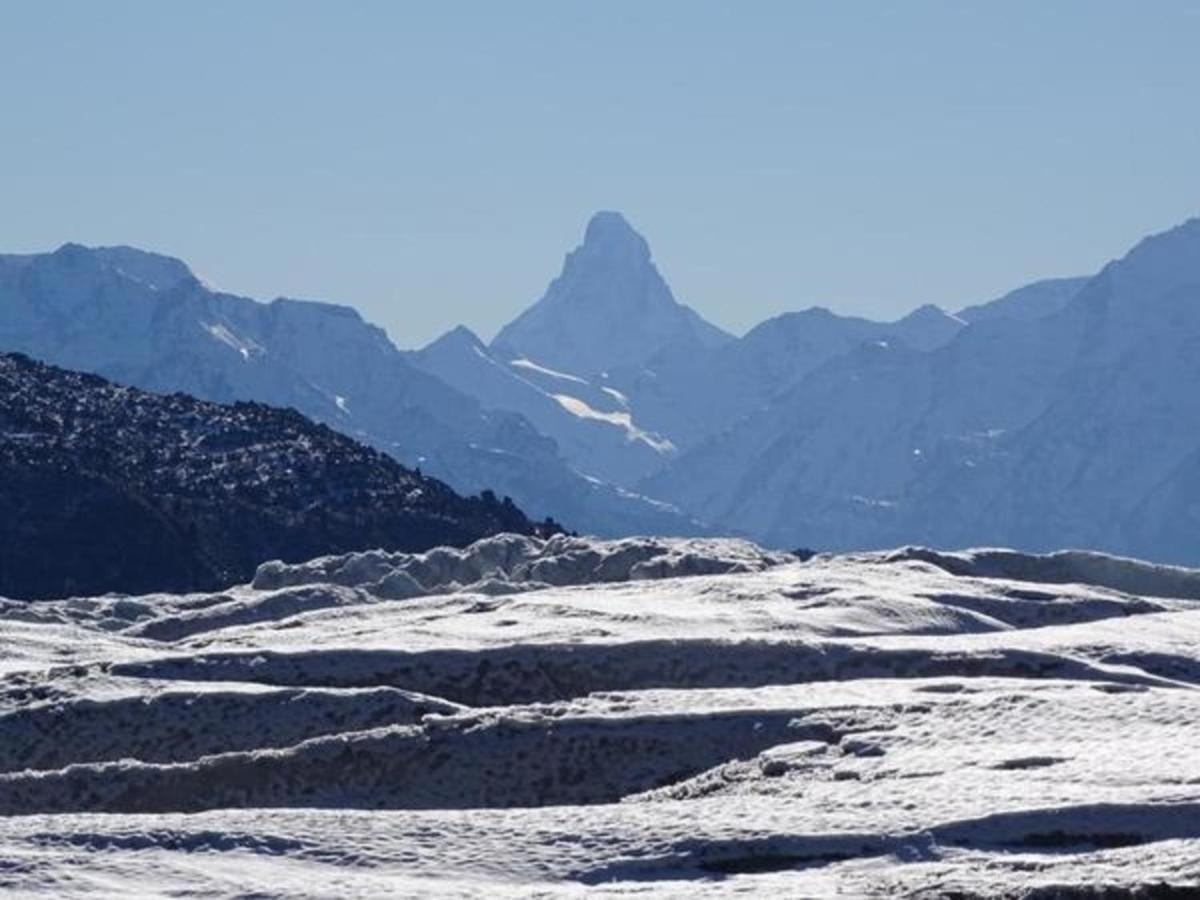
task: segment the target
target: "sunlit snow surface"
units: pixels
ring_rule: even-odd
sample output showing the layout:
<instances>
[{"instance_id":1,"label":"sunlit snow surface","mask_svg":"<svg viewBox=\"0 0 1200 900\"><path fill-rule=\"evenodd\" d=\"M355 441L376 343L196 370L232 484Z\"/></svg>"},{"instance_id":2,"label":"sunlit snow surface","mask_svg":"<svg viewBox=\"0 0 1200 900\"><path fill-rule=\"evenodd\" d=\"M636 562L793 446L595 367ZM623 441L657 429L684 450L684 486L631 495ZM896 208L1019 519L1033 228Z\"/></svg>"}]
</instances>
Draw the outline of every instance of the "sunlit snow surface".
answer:
<instances>
[{"instance_id":1,"label":"sunlit snow surface","mask_svg":"<svg viewBox=\"0 0 1200 900\"><path fill-rule=\"evenodd\" d=\"M532 539L502 536L467 549L412 556L378 552L261 568L253 584L218 594L0 604L0 894L131 896L576 896L1063 896L1192 896L1200 871L1200 573L1082 554L1035 557L993 551L948 555L916 550L799 560L734 541Z\"/></svg>"}]
</instances>

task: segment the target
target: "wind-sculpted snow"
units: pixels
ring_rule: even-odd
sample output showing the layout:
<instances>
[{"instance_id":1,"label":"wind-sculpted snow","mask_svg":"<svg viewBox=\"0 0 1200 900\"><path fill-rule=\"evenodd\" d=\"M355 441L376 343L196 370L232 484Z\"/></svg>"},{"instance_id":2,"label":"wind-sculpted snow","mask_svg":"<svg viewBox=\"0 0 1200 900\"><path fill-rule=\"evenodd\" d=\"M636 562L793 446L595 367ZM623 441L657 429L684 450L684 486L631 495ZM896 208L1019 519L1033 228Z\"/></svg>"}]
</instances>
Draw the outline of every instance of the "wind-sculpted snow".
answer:
<instances>
[{"instance_id":1,"label":"wind-sculpted snow","mask_svg":"<svg viewBox=\"0 0 1200 900\"><path fill-rule=\"evenodd\" d=\"M360 896L696 895L1050 897L1192 896L1200 887L1200 590L1200 573L1078 552L1037 557L996 550L944 553L918 549L802 560L731 540L528 538L504 535L458 550L355 554L260 567L253 583L214 594L114 596L0 606L0 894Z\"/></svg>"},{"instance_id":2,"label":"wind-sculpted snow","mask_svg":"<svg viewBox=\"0 0 1200 900\"><path fill-rule=\"evenodd\" d=\"M633 538L604 542L558 534L546 540L513 534L507 534L479 541L462 550L444 546L419 555L378 551L323 557L307 563L290 565L276 561L260 566L252 583L254 588L267 589L299 584L337 584L363 588L376 596L396 599L469 587L483 593L504 593L551 585L569 585L723 573L759 571L792 559L791 555L766 551L746 542L727 539L696 539L684 542L658 538Z\"/></svg>"},{"instance_id":3,"label":"wind-sculpted snow","mask_svg":"<svg viewBox=\"0 0 1200 900\"><path fill-rule=\"evenodd\" d=\"M1073 550L1041 555L1028 554L1002 549L986 549L955 553L940 552L922 548L904 548L888 555L889 559L903 560L912 559L925 561L958 575L1060 583L1079 582L1148 596L1177 597L1200 600L1200 570L1151 563L1099 553Z\"/></svg>"}]
</instances>

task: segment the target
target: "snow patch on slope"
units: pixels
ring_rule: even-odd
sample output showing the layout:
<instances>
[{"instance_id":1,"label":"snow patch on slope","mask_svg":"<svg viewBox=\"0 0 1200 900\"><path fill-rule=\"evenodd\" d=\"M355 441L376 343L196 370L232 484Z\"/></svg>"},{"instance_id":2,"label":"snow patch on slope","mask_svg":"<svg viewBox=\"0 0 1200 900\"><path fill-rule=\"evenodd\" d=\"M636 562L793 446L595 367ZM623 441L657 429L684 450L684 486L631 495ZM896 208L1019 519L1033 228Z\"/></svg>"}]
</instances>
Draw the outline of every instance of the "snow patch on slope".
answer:
<instances>
[{"instance_id":1,"label":"snow patch on slope","mask_svg":"<svg viewBox=\"0 0 1200 900\"><path fill-rule=\"evenodd\" d=\"M601 390L619 403L622 407L629 408L629 401L627 396L621 392L611 387L606 386L602 386Z\"/></svg>"},{"instance_id":2,"label":"snow patch on slope","mask_svg":"<svg viewBox=\"0 0 1200 900\"><path fill-rule=\"evenodd\" d=\"M904 560L913 559L931 563L956 575L978 577L995 577L1056 583L1074 582L1099 586L1146 596L1177 597L1200 600L1200 570L1153 563L1101 553L1075 550L1061 551L1050 554L1029 554L1007 549L981 549L952 553L908 546L889 554L888 559Z\"/></svg>"},{"instance_id":3,"label":"snow patch on slope","mask_svg":"<svg viewBox=\"0 0 1200 900\"><path fill-rule=\"evenodd\" d=\"M589 384L585 379L540 365L526 358L518 358L510 361L509 365L513 367L524 369L557 379L564 380L586 385Z\"/></svg>"},{"instance_id":4,"label":"snow patch on slope","mask_svg":"<svg viewBox=\"0 0 1200 900\"><path fill-rule=\"evenodd\" d=\"M662 455L673 454L676 450L675 445L670 440L638 428L634 423L629 412L602 412L595 409L582 400L567 394L552 394L552 398L575 417L603 422L625 430L628 441L641 441Z\"/></svg>"},{"instance_id":5,"label":"snow patch on slope","mask_svg":"<svg viewBox=\"0 0 1200 900\"><path fill-rule=\"evenodd\" d=\"M248 362L252 355L266 353L265 348L250 339L241 337L234 332L230 327L222 323L206 323L202 321L200 326L215 339L239 353Z\"/></svg>"}]
</instances>

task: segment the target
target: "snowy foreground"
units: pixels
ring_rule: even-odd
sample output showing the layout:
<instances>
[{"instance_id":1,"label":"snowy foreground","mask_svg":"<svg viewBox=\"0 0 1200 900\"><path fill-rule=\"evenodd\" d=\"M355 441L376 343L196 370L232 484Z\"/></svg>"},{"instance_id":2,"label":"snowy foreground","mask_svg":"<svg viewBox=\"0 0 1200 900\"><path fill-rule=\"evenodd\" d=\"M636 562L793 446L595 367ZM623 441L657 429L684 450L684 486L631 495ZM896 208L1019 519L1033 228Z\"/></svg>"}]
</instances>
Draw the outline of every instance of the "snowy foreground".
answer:
<instances>
[{"instance_id":1,"label":"snowy foreground","mask_svg":"<svg viewBox=\"0 0 1200 900\"><path fill-rule=\"evenodd\" d=\"M501 536L462 550L413 555L374 553L260 568L253 585L210 595L80 599L35 605L0 602L0 894L340 896L460 895L811 896L1195 896L1200 869L1200 573L1081 553L1039 557L996 551L948 555L919 550L798 560L733 541L535 539Z\"/></svg>"}]
</instances>

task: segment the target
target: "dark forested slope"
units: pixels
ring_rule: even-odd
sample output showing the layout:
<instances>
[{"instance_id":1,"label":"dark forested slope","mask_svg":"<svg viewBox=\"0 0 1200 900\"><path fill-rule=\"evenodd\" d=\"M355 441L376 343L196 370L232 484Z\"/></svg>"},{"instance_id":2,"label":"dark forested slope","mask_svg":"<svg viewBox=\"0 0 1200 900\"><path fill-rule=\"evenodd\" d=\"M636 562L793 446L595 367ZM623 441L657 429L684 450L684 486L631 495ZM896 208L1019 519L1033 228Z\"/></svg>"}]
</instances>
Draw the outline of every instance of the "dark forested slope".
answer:
<instances>
[{"instance_id":1,"label":"dark forested slope","mask_svg":"<svg viewBox=\"0 0 1200 900\"><path fill-rule=\"evenodd\" d=\"M447 486L294 412L254 403L213 404L181 394L159 395L119 386L98 377L43 365L18 354L0 354L0 596L33 598L107 592L185 591L217 588L248 579L257 564L268 559L300 560L323 554L377 547L414 551L444 544L461 545L500 531L532 533L540 529L507 499L461 497Z\"/></svg>"}]
</instances>

